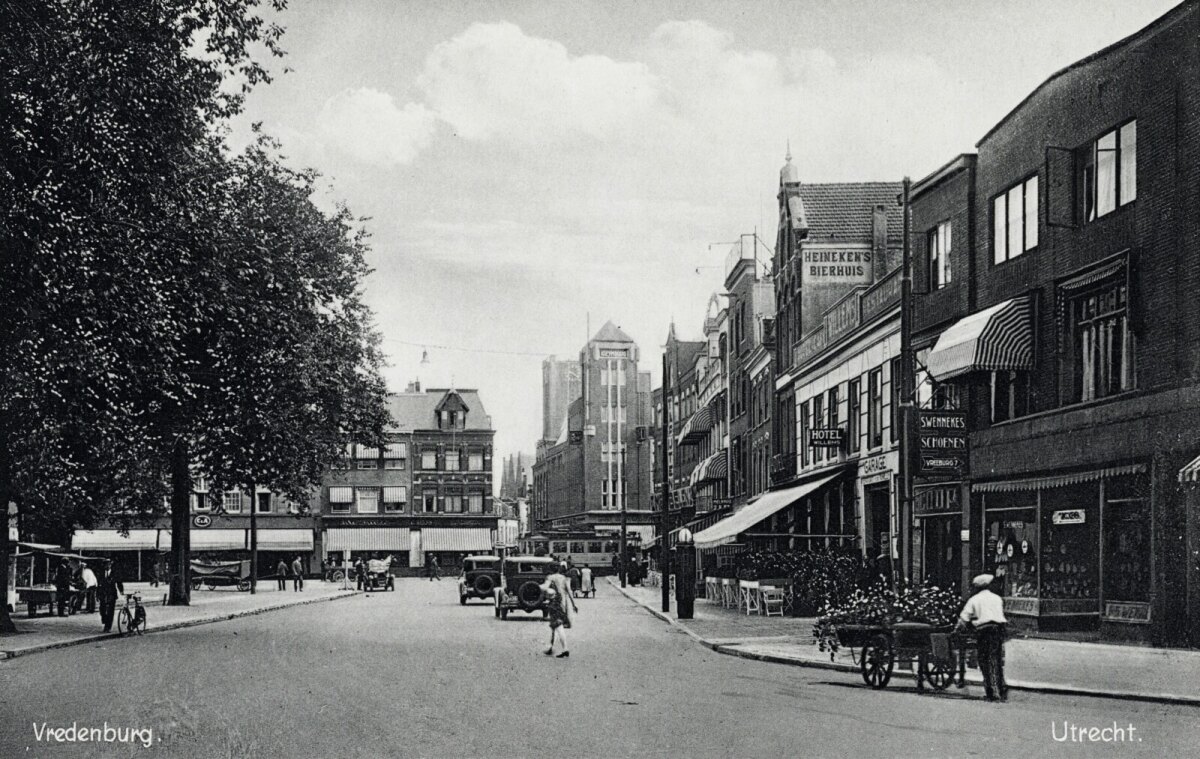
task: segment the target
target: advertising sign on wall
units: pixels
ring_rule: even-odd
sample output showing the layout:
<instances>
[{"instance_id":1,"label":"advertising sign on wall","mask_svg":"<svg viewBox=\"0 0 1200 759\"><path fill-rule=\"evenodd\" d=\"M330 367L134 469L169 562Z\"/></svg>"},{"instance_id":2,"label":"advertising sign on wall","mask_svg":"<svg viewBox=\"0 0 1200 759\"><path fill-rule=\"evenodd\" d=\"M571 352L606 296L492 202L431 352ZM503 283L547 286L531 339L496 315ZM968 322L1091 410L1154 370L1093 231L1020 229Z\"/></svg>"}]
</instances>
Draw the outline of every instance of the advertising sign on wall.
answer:
<instances>
[{"instance_id":1,"label":"advertising sign on wall","mask_svg":"<svg viewBox=\"0 0 1200 759\"><path fill-rule=\"evenodd\" d=\"M962 411L920 410L918 432L918 451L920 459L920 473L931 475L962 475L967 473L968 451L968 434L966 413Z\"/></svg>"},{"instance_id":2,"label":"advertising sign on wall","mask_svg":"<svg viewBox=\"0 0 1200 759\"><path fill-rule=\"evenodd\" d=\"M809 431L809 445L813 448L831 448L840 449L844 441L844 430L841 428L814 428Z\"/></svg>"},{"instance_id":3,"label":"advertising sign on wall","mask_svg":"<svg viewBox=\"0 0 1200 759\"><path fill-rule=\"evenodd\" d=\"M840 285L850 284L867 285L873 281L873 251L868 247L857 248L840 246L822 247L807 244L802 247L802 268L801 277L803 286Z\"/></svg>"}]
</instances>

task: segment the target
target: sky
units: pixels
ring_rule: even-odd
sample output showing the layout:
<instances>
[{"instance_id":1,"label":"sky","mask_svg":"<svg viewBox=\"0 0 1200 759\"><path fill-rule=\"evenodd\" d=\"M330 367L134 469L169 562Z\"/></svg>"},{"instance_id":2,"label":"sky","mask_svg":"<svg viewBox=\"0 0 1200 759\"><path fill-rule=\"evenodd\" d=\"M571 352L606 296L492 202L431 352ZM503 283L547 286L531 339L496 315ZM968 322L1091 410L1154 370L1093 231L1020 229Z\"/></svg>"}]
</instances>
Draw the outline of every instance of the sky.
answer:
<instances>
[{"instance_id":1,"label":"sky","mask_svg":"<svg viewBox=\"0 0 1200 759\"><path fill-rule=\"evenodd\" d=\"M389 363L384 375L395 392L417 378L427 387L477 388L496 429L496 457L533 449L541 431L541 360L547 355L575 358L591 332L610 319L640 343L643 367L657 374L670 321L682 338L698 339L710 294L721 291L728 242L755 231L772 245L779 171L789 146L803 182L917 180L965 151L1051 73L1144 27L1176 4L1175 0L775 1L518 2L295 0L276 20L287 29L274 83L255 89L230 134L231 145L245 144L254 121L281 142L288 162L322 172L321 206L346 203L372 234L365 296L374 311Z\"/></svg>"}]
</instances>

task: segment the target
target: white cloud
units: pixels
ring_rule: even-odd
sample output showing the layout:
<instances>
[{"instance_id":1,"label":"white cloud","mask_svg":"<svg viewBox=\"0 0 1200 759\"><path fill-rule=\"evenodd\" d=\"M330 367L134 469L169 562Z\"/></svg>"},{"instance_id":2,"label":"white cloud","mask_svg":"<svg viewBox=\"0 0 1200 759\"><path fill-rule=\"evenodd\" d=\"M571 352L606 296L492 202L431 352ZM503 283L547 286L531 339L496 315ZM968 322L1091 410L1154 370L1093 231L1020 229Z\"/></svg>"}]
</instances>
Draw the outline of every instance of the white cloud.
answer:
<instances>
[{"instance_id":1,"label":"white cloud","mask_svg":"<svg viewBox=\"0 0 1200 759\"><path fill-rule=\"evenodd\" d=\"M432 142L437 125L436 117L421 103L407 103L401 108L397 107L391 95L369 88L346 89L326 101L316 119L316 136L323 144L360 161L397 165L408 164Z\"/></svg>"}]
</instances>

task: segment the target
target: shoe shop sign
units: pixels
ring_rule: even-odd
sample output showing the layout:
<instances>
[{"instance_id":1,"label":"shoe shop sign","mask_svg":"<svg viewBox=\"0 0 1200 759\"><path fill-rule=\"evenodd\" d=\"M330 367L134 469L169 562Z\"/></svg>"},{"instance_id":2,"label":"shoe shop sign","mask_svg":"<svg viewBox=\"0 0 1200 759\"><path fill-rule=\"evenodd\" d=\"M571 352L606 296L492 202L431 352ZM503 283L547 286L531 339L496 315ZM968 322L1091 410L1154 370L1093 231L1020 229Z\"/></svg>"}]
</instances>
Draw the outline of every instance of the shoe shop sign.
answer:
<instances>
[{"instance_id":1,"label":"shoe shop sign","mask_svg":"<svg viewBox=\"0 0 1200 759\"><path fill-rule=\"evenodd\" d=\"M920 459L920 473L930 475L965 475L968 470L968 431L965 411L921 410L919 414L918 441L918 452Z\"/></svg>"}]
</instances>

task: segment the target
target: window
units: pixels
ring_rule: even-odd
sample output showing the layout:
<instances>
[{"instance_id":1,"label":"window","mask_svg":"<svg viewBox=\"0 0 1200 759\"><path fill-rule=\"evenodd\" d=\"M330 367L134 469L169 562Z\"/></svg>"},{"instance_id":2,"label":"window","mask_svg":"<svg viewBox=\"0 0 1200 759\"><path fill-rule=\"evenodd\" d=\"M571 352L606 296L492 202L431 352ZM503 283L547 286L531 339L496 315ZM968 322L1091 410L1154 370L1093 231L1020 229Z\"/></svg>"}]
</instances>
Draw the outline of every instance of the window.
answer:
<instances>
[{"instance_id":1,"label":"window","mask_svg":"<svg viewBox=\"0 0 1200 759\"><path fill-rule=\"evenodd\" d=\"M422 491L423 509L424 513L435 513L437 510L437 491L434 489L426 489Z\"/></svg>"},{"instance_id":2,"label":"window","mask_svg":"<svg viewBox=\"0 0 1200 759\"><path fill-rule=\"evenodd\" d=\"M1135 339L1129 328L1127 286L1125 280L1109 278L1108 281L1072 297L1068 307L1071 351L1072 400L1085 402L1133 389L1136 381L1135 366Z\"/></svg>"},{"instance_id":3,"label":"window","mask_svg":"<svg viewBox=\"0 0 1200 759\"><path fill-rule=\"evenodd\" d=\"M837 429L840 425L839 414L839 386L833 386L828 391L828 397L827 401L828 411L828 427Z\"/></svg>"},{"instance_id":4,"label":"window","mask_svg":"<svg viewBox=\"0 0 1200 759\"><path fill-rule=\"evenodd\" d=\"M484 496L482 492L471 492L468 496L468 512L474 514L479 514L483 513Z\"/></svg>"},{"instance_id":5,"label":"window","mask_svg":"<svg viewBox=\"0 0 1200 759\"><path fill-rule=\"evenodd\" d=\"M423 470L437 470L437 459L436 450L430 448L422 451L422 461L421 465Z\"/></svg>"},{"instance_id":6,"label":"window","mask_svg":"<svg viewBox=\"0 0 1200 759\"><path fill-rule=\"evenodd\" d=\"M461 490L447 490L445 497L445 513L462 513L463 509L463 496Z\"/></svg>"},{"instance_id":7,"label":"window","mask_svg":"<svg viewBox=\"0 0 1200 759\"><path fill-rule=\"evenodd\" d=\"M1036 247L1038 243L1038 176L1034 175L993 198L993 260L995 264L1000 264Z\"/></svg>"},{"instance_id":8,"label":"window","mask_svg":"<svg viewBox=\"0 0 1200 759\"><path fill-rule=\"evenodd\" d=\"M819 428L824 426L824 400L822 395L818 394L812 398L813 428ZM825 452L824 448L813 448L812 452L814 461L819 461L823 460L825 456Z\"/></svg>"},{"instance_id":9,"label":"window","mask_svg":"<svg viewBox=\"0 0 1200 759\"><path fill-rule=\"evenodd\" d=\"M848 403L847 428L848 450L852 454L858 451L860 447L861 417L861 380L857 378L849 380L847 397Z\"/></svg>"},{"instance_id":10,"label":"window","mask_svg":"<svg viewBox=\"0 0 1200 759\"><path fill-rule=\"evenodd\" d=\"M379 491L375 488L357 488L355 492L356 500L356 512L362 514L371 514L378 513L379 509Z\"/></svg>"},{"instance_id":11,"label":"window","mask_svg":"<svg viewBox=\"0 0 1200 759\"><path fill-rule=\"evenodd\" d=\"M406 461L402 458L386 458L384 461L384 468L387 470L404 470L406 467Z\"/></svg>"},{"instance_id":12,"label":"window","mask_svg":"<svg viewBox=\"0 0 1200 759\"><path fill-rule=\"evenodd\" d=\"M809 448L808 444L809 432L809 406L807 400L799 405L799 419L800 423L799 440L801 459L801 466L807 466L809 463Z\"/></svg>"},{"instance_id":13,"label":"window","mask_svg":"<svg viewBox=\"0 0 1200 759\"><path fill-rule=\"evenodd\" d=\"M890 380L891 392L890 396L891 410L890 416L891 422L891 439L894 443L898 440L901 427L902 393L901 363L899 358L894 358L890 364Z\"/></svg>"},{"instance_id":14,"label":"window","mask_svg":"<svg viewBox=\"0 0 1200 759\"><path fill-rule=\"evenodd\" d=\"M361 458L357 460L357 468L360 470L371 470L378 469L378 462L374 459L365 459Z\"/></svg>"},{"instance_id":15,"label":"window","mask_svg":"<svg viewBox=\"0 0 1200 759\"><path fill-rule=\"evenodd\" d=\"M480 452L471 452L468 457L468 466L470 471L483 471L483 454Z\"/></svg>"},{"instance_id":16,"label":"window","mask_svg":"<svg viewBox=\"0 0 1200 759\"><path fill-rule=\"evenodd\" d=\"M256 513L270 513L272 509L272 493L256 493Z\"/></svg>"},{"instance_id":17,"label":"window","mask_svg":"<svg viewBox=\"0 0 1200 759\"><path fill-rule=\"evenodd\" d=\"M1093 221L1136 199L1136 120L1130 122L1105 134L1084 149L1082 159L1083 219L1088 222Z\"/></svg>"},{"instance_id":18,"label":"window","mask_svg":"<svg viewBox=\"0 0 1200 759\"><path fill-rule=\"evenodd\" d=\"M391 443L387 445L383 452L384 460L384 468L390 470L403 470L406 468L407 450L407 444L402 442L400 443Z\"/></svg>"},{"instance_id":19,"label":"window","mask_svg":"<svg viewBox=\"0 0 1200 759\"><path fill-rule=\"evenodd\" d=\"M867 448L873 448L882 446L882 369L878 368L871 371L868 376L868 401L867 412L868 420L867 425L868 441Z\"/></svg>"},{"instance_id":20,"label":"window","mask_svg":"<svg viewBox=\"0 0 1200 759\"><path fill-rule=\"evenodd\" d=\"M1028 413L1028 390L1029 386L1027 373L1022 371L999 371L991 373L991 422L996 423L1023 416Z\"/></svg>"},{"instance_id":21,"label":"window","mask_svg":"<svg viewBox=\"0 0 1200 759\"><path fill-rule=\"evenodd\" d=\"M383 488L383 499L385 511L392 512L402 511L407 501L407 486L389 486Z\"/></svg>"},{"instance_id":22,"label":"window","mask_svg":"<svg viewBox=\"0 0 1200 759\"><path fill-rule=\"evenodd\" d=\"M202 492L195 492L190 495L191 509L194 512L202 513L210 511L210 504L207 498L207 494Z\"/></svg>"},{"instance_id":23,"label":"window","mask_svg":"<svg viewBox=\"0 0 1200 759\"><path fill-rule=\"evenodd\" d=\"M929 290L941 289L951 282L952 276L950 259L952 226L950 221L939 223L934 229L928 231L927 247L929 278Z\"/></svg>"},{"instance_id":24,"label":"window","mask_svg":"<svg viewBox=\"0 0 1200 759\"><path fill-rule=\"evenodd\" d=\"M338 512L349 512L351 504L354 499L354 493L352 487L343 486L329 487L329 498L331 511Z\"/></svg>"},{"instance_id":25,"label":"window","mask_svg":"<svg viewBox=\"0 0 1200 759\"><path fill-rule=\"evenodd\" d=\"M447 471L460 471L460 454L458 450L450 450L445 453L445 462L444 469Z\"/></svg>"}]
</instances>

